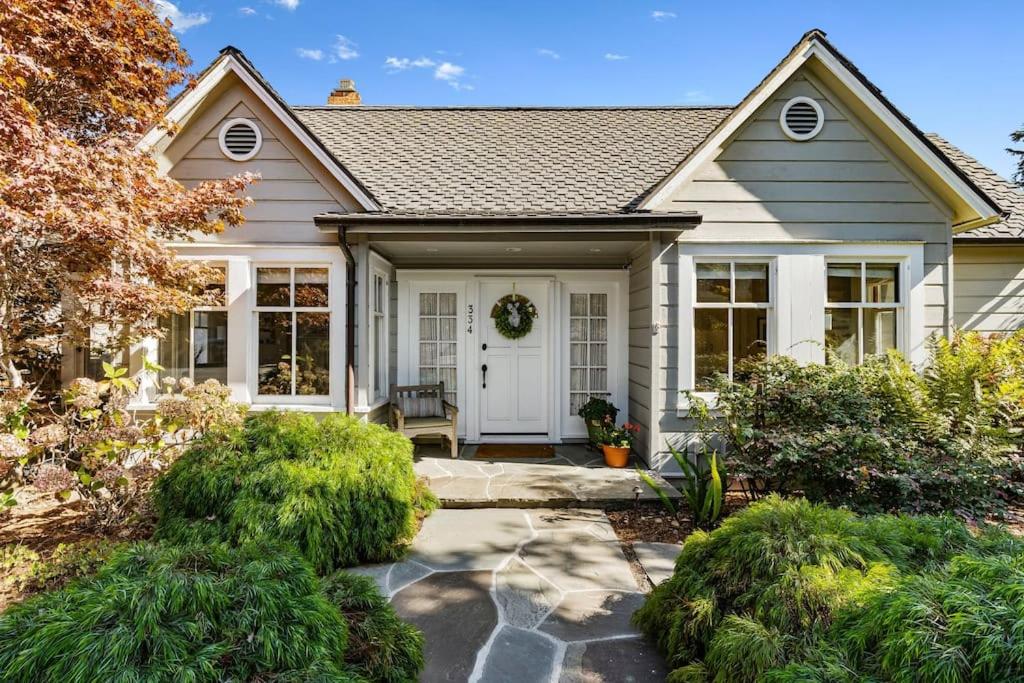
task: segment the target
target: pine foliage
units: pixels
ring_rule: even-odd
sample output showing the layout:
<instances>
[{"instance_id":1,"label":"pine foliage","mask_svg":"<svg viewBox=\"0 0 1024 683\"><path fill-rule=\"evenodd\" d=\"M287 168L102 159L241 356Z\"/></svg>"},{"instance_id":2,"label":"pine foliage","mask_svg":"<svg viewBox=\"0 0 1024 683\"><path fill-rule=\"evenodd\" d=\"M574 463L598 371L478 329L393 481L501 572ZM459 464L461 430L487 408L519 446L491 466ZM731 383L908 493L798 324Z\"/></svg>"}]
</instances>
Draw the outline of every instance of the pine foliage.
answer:
<instances>
[{"instance_id":1,"label":"pine foliage","mask_svg":"<svg viewBox=\"0 0 1024 683\"><path fill-rule=\"evenodd\" d=\"M396 560L415 533L417 506L431 508L435 501L418 487L413 470L411 441L378 425L362 423L352 417L333 413L320 421L305 413L268 412L249 417L241 434L204 440L180 458L156 485L156 504L160 517L156 537L180 543L196 540L224 540L238 543L278 540L294 544L322 575L341 567Z\"/></svg>"},{"instance_id":2,"label":"pine foliage","mask_svg":"<svg viewBox=\"0 0 1024 683\"><path fill-rule=\"evenodd\" d=\"M756 681L770 675L781 680L843 680L837 672L848 671L851 680L945 680L937 663L934 677L914 678L919 672L905 654L911 643L922 654L931 645L935 658L950 648L958 648L968 670L1007 667L1015 653L1012 643L993 643L983 648L983 641L1005 639L1024 630L1024 585L1020 580L1024 545L1003 533L989 532L974 537L963 523L951 517L878 515L865 517L801 499L786 500L773 495L726 519L715 532L695 532L684 544L672 577L657 587L633 619L654 640L674 670L670 681ZM988 584L997 575L1005 578L1002 590ZM857 658L845 657L844 652L858 652ZM954 677L947 680L986 680ZM902 624L916 624L904 632Z\"/></svg>"}]
</instances>

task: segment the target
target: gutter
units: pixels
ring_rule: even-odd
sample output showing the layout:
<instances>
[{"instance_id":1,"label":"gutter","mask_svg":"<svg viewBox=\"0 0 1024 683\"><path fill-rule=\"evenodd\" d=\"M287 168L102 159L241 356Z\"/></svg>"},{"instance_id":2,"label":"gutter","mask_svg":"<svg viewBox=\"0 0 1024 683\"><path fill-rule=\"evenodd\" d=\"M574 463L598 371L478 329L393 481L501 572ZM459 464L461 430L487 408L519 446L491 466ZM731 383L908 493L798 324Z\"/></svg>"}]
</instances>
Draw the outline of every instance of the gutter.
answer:
<instances>
[{"instance_id":1,"label":"gutter","mask_svg":"<svg viewBox=\"0 0 1024 683\"><path fill-rule=\"evenodd\" d=\"M355 316L355 291L356 283L355 260L347 240L346 227L339 223L337 230L338 242L346 262L346 279L345 294L346 298L345 345L346 354L345 381L346 413L351 416L354 412L355 396L355 377L354 362L356 321Z\"/></svg>"},{"instance_id":2,"label":"gutter","mask_svg":"<svg viewBox=\"0 0 1024 683\"><path fill-rule=\"evenodd\" d=\"M463 215L362 213L343 214L331 212L317 215L314 219L317 226L344 226L349 234L392 232L428 232L442 230L447 232L526 233L589 231L675 231L695 227L701 223L702 217L698 212L642 212L603 214L535 214Z\"/></svg>"}]
</instances>

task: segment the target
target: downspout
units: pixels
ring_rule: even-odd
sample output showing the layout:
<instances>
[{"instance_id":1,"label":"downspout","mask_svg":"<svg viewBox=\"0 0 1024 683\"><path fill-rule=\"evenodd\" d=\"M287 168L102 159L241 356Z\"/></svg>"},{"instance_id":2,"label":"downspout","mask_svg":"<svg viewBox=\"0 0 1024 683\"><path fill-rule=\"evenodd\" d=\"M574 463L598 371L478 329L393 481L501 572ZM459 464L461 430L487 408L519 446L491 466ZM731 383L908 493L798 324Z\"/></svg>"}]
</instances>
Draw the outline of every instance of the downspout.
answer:
<instances>
[{"instance_id":1,"label":"downspout","mask_svg":"<svg viewBox=\"0 0 1024 683\"><path fill-rule=\"evenodd\" d=\"M354 412L355 394L355 376L354 363L355 341L355 295L356 279L355 260L347 240L345 225L339 224L337 230L338 242L346 262L346 312L345 329L346 385L345 389L346 403L346 413L351 416Z\"/></svg>"}]
</instances>

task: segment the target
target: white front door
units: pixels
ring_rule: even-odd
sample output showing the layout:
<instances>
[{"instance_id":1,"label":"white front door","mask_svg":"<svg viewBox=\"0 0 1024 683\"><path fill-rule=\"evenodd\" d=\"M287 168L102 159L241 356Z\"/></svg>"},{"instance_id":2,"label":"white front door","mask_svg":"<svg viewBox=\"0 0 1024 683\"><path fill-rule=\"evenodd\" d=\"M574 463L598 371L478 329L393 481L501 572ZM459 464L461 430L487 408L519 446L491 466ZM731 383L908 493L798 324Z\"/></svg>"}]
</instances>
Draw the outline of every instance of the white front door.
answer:
<instances>
[{"instance_id":1,"label":"white front door","mask_svg":"<svg viewBox=\"0 0 1024 683\"><path fill-rule=\"evenodd\" d=\"M480 427L481 436L506 434L546 436L549 431L550 410L548 404L551 372L548 365L549 333L553 312L548 309L548 291L551 281L525 278L521 280L487 279L480 281L479 298L479 322L481 333L479 337ZM513 292L526 297L536 306L538 314L529 333L518 339L509 339L499 333L491 316L492 309L499 300Z\"/></svg>"}]
</instances>

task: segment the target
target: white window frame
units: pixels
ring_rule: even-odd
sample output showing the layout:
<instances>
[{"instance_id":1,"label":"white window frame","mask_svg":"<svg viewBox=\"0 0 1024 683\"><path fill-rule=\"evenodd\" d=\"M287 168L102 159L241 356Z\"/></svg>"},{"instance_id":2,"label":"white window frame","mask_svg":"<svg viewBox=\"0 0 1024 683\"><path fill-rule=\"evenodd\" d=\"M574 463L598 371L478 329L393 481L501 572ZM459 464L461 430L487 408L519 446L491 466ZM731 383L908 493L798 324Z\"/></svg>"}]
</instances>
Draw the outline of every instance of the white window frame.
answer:
<instances>
[{"instance_id":1,"label":"white window frame","mask_svg":"<svg viewBox=\"0 0 1024 683\"><path fill-rule=\"evenodd\" d=\"M374 405L384 402L388 397L390 385L390 279L385 271L379 268L370 267L370 285L368 295L368 336L370 340L369 367L368 379L370 403ZM378 361L381 357L383 361L384 382L382 386L378 386ZM379 312L377 308L377 285L380 281L381 304ZM381 340L376 337L376 321L381 319Z\"/></svg>"},{"instance_id":2,"label":"white window frame","mask_svg":"<svg viewBox=\"0 0 1024 683\"><path fill-rule=\"evenodd\" d=\"M223 304L216 306L198 306L188 311L188 338L189 358L188 377L194 381L195 377L195 355L194 351L195 345L195 322L194 313L199 312L228 312L228 264L224 262L206 262L203 264L209 267L222 269L224 273L224 283ZM231 344L230 331L230 326L228 326L228 337L227 341L229 349ZM162 339L157 341L157 354L159 354L159 345L163 343ZM226 352L230 355L230 349ZM225 376L225 384L227 384Z\"/></svg>"},{"instance_id":3,"label":"white window frame","mask_svg":"<svg viewBox=\"0 0 1024 683\"><path fill-rule=\"evenodd\" d=\"M731 256L701 256L693 260L690 304L694 312L701 309L709 309L728 310L728 377L732 379L734 370L733 345L733 311L737 309L755 309L767 311L766 354L770 356L776 352L775 327L776 271L775 258ZM702 264L730 264L730 302L697 302L698 267ZM768 283L768 302L736 302L735 272L737 264L767 265ZM690 323L689 366L689 390L696 388L696 338L695 317L691 317ZM716 394L712 392L693 392L707 399L713 398Z\"/></svg>"},{"instance_id":4,"label":"white window frame","mask_svg":"<svg viewBox=\"0 0 1024 683\"><path fill-rule=\"evenodd\" d=\"M906 258L875 258L830 256L825 259L825 286L823 300L826 318L828 309L853 309L858 311L857 320L857 365L864 363L864 310L877 309L896 309L896 349L906 356L907 352L905 322L908 296L905 285ZM861 302L829 302L828 297L828 266L833 264L842 265L860 265L860 284ZM868 263L895 267L897 272L897 302L873 303L867 301L866 269Z\"/></svg>"},{"instance_id":5,"label":"white window frame","mask_svg":"<svg viewBox=\"0 0 1024 683\"><path fill-rule=\"evenodd\" d=\"M250 308L252 316L250 334L252 339L249 370L250 395L253 404L292 405L330 405L337 390L334 366L339 356L336 350L336 336L334 332L334 316L338 314L332 308L337 295L332 263L323 261L261 261L251 262ZM329 334L329 353L331 366L328 374L329 390L327 395L295 395L295 372L292 378L292 394L259 394L259 313L291 312L292 320L291 349L292 363L296 363L296 313L325 313L331 316L328 326ZM298 307L294 306L295 292L295 270L304 268L327 269L328 297L327 305L322 307ZM258 272L259 268L288 268L290 273L290 306L257 306Z\"/></svg>"},{"instance_id":6,"label":"white window frame","mask_svg":"<svg viewBox=\"0 0 1024 683\"><path fill-rule=\"evenodd\" d=\"M615 312L613 308L615 303L612 292L598 285L588 289L584 286L578 286L567 293L565 316L568 323L568 331L565 338L566 360L568 367L570 379L567 385L566 407L564 419L579 417L572 409L572 394L582 394L589 398L599 397L610 401L614 400L614 392L616 380L611 364L614 347L612 324ZM587 320L587 340L582 342L571 340L571 327L573 319ZM575 366L571 365L572 347L574 343L583 343L587 348L587 365ZM586 370L587 391L573 391L571 381L572 369ZM591 321L604 318L606 329L604 342L590 339ZM572 316L572 296L587 296L587 314L583 316ZM593 344L605 344L605 364L593 366L590 351ZM591 388L592 371L596 369L605 371L605 389L597 392ZM605 296L605 316L597 316L592 313L590 296Z\"/></svg>"}]
</instances>

